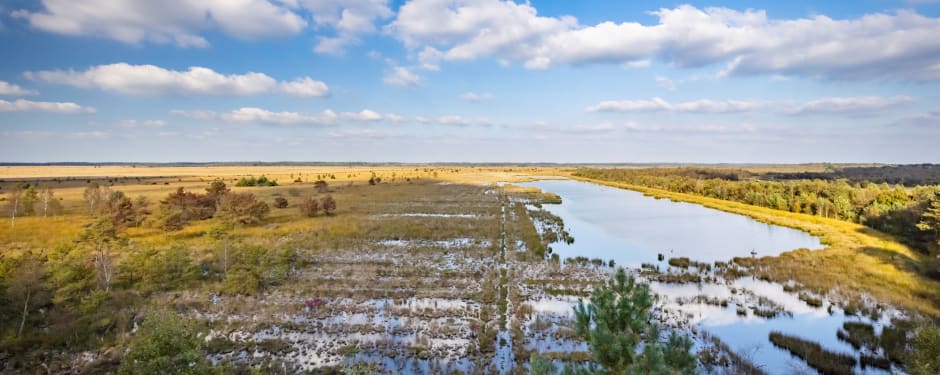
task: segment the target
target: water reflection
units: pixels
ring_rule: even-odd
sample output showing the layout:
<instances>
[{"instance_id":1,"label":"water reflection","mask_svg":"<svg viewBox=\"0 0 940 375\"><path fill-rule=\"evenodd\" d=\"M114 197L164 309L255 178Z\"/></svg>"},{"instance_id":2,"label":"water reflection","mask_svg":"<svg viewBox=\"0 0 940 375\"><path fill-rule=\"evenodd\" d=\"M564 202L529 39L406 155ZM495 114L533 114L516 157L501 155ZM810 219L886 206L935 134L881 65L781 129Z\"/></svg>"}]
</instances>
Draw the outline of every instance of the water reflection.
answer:
<instances>
[{"instance_id":1,"label":"water reflection","mask_svg":"<svg viewBox=\"0 0 940 375\"><path fill-rule=\"evenodd\" d=\"M614 261L621 266L637 268L643 263L654 264L666 272L677 272L666 264L669 258L685 257L703 262L727 261L735 257L774 255L797 248L820 249L824 247L817 238L801 231L763 223L749 218L691 204L651 198L637 192L570 180L544 180L519 184L559 194L564 202L559 205L546 205L542 208L562 218L566 228L576 241L572 244L554 243L551 249L563 258L583 257ZM706 331L771 374L785 374L798 370L812 373L805 363L785 350L775 346L767 339L774 330L817 342L828 351L853 355L857 360L862 352L836 336L846 322L862 322L880 333L900 312L886 308L873 318L850 315L828 301L809 303L797 293L785 289L783 285L745 277L732 280L724 280L709 272L702 272L716 282L690 283L666 283L650 281L651 289L660 296L660 319L668 325ZM856 365L854 372L880 374L888 371ZM863 349L865 354L884 356L878 349ZM559 306L543 305L534 305L541 310L557 310ZM573 305L572 301L558 301L563 305Z\"/></svg>"}]
</instances>

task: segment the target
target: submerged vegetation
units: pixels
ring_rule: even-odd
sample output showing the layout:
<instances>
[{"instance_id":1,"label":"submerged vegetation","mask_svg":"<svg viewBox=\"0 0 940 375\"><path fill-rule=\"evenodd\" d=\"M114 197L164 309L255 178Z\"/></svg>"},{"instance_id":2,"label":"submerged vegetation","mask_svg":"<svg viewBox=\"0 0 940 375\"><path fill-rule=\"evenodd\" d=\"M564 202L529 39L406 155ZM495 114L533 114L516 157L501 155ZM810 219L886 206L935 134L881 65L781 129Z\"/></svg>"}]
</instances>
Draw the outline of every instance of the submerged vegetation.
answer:
<instances>
[{"instance_id":1,"label":"submerged vegetation","mask_svg":"<svg viewBox=\"0 0 940 375\"><path fill-rule=\"evenodd\" d=\"M517 174L547 175L561 170L510 167L402 168L374 171L364 167L278 174L254 169L250 173L294 182L285 186L237 186L247 173L235 175L66 179L0 182L10 222L0 228L0 373L41 371L55 373L289 373L338 371L348 373L539 373L576 372L684 374L719 367L730 373L761 374L759 358L749 358L689 324L688 317L661 308L649 285L715 284L748 276L770 281L793 271L779 259L806 261L804 267L828 265L813 252L797 252L770 259L745 258L712 264L661 255L660 265L646 264L641 272L618 269L612 260L580 256L563 259L552 247L576 242L563 220L544 205L562 202L556 194L508 184L500 186L489 182L513 181ZM913 375L937 372L937 330L927 323L899 321L876 329L866 323L843 324L837 337L858 349L858 366L902 368ZM696 294L671 301L719 308L751 318L772 319L793 315L785 308L738 288L728 298ZM783 290L806 304L867 316L883 311L856 300L831 299L823 285L804 278L787 283ZM902 279L891 286L920 300L932 298L918 279ZM821 224L814 229L832 247L850 248L858 239L842 232L826 234ZM805 359L825 353L782 336L776 340ZM885 279L876 263L855 262L852 269L876 273L872 280ZM898 264L916 263L924 255L912 252ZM61 186L46 193L47 183ZM845 283L863 290L868 285Z\"/></svg>"},{"instance_id":2,"label":"submerged vegetation","mask_svg":"<svg viewBox=\"0 0 940 375\"><path fill-rule=\"evenodd\" d=\"M900 221L888 220L898 230L919 234L904 241L910 242L933 234L918 228L917 224L929 218L930 210L921 211L923 203L937 199L938 185L907 188L900 186L888 187L872 184L850 184L845 181L782 181L744 180L724 170L705 170L689 168L655 168L651 169L579 169L572 173L575 177L613 186L637 190L649 195L700 204L708 207L752 217L760 221L800 229L820 237L827 247L824 251L795 250L778 256L755 259L735 258L736 263L754 271L760 278L784 283L796 278L809 292L826 293L839 287L840 292L869 293L880 299L936 317L940 317L940 282L933 271L940 263L936 247L927 242L916 240L922 245L917 251L896 241L897 237L837 217L839 210L822 209L832 198L841 196L853 204L845 207L860 207L862 221L871 221L865 212L878 212L877 220L898 217ZM793 204L787 203L788 211L768 206L765 200L775 194L793 200Z\"/></svg>"}]
</instances>

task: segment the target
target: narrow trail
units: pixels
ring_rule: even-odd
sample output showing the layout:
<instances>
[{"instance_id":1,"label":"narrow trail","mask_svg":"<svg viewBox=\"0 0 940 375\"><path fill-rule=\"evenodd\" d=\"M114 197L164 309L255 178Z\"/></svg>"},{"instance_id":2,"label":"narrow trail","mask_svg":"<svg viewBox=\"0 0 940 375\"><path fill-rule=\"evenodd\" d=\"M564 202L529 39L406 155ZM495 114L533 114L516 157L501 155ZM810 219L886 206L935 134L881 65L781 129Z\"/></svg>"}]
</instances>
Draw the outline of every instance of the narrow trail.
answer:
<instances>
[{"instance_id":1,"label":"narrow trail","mask_svg":"<svg viewBox=\"0 0 940 375\"><path fill-rule=\"evenodd\" d=\"M500 195L500 227L499 250L497 266L500 276L498 290L498 302L500 318L499 332L496 337L496 344L495 342L496 353L493 364L501 374L510 373L514 367L515 363L515 359L513 347L512 337L507 327L510 317L510 313L511 309L509 297L509 290L508 275L510 267L509 262L507 262L507 244L506 223L507 217L506 203L507 201L504 195Z\"/></svg>"}]
</instances>

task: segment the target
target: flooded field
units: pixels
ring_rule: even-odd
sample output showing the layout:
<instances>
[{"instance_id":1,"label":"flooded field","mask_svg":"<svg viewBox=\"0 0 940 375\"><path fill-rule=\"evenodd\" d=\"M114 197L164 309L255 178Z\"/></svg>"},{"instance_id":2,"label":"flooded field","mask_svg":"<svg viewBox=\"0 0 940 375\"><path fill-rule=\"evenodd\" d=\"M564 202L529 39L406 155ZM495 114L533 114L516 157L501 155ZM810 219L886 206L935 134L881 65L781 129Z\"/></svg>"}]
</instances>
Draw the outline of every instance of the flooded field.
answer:
<instances>
[{"instance_id":1,"label":"flooded field","mask_svg":"<svg viewBox=\"0 0 940 375\"><path fill-rule=\"evenodd\" d=\"M566 230L576 240L571 243L559 242L551 245L552 250L562 258L599 258L630 267L650 282L652 291L659 295L660 319L665 325L698 333L700 346L707 342L706 338L716 338L769 374L816 373L806 361L770 339L772 331L817 342L823 350L852 357L843 367L857 373L881 374L899 370L887 359L899 343L890 340L904 335L891 322L905 316L892 308L869 301L831 301L826 296L798 290L795 284L778 284L739 275L739 271L731 261L735 257L774 255L797 248L817 249L822 247L818 239L800 231L758 222L749 218L689 204L654 199L636 192L569 180L533 182L522 184L560 194L563 204L543 207L564 220ZM559 302L570 310L574 303ZM558 311L564 311L565 307L554 307Z\"/></svg>"},{"instance_id":2,"label":"flooded field","mask_svg":"<svg viewBox=\"0 0 940 375\"><path fill-rule=\"evenodd\" d=\"M890 357L904 336L892 323L903 314L865 299L838 300L800 289L798 284L776 284L753 278L731 258L775 254L797 247L820 248L819 240L804 233L697 206L654 199L632 192L572 181L539 181L518 185L487 186L432 184L385 188L391 198L351 208L349 234L339 235L315 227L282 240L311 248L298 250L301 259L289 282L259 297L186 294L174 303L190 306L191 315L212 327L205 339L214 362L263 363L294 371L362 368L379 373L526 373L529 356L536 353L561 365L583 366L590 359L589 348L574 330L573 307L618 267L624 266L649 283L659 298L654 314L661 328L693 337L702 373L816 373L820 359L842 358L840 370L876 374L897 370ZM818 343L818 350L806 353L801 338Z\"/></svg>"}]
</instances>

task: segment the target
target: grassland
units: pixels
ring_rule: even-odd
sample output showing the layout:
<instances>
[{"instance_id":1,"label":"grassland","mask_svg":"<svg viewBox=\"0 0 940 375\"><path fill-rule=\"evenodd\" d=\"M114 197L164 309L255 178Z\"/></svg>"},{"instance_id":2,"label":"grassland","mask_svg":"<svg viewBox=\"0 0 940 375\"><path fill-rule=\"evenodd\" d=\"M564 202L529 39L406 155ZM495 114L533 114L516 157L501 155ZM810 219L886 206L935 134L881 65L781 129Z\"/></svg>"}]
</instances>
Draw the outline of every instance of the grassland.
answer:
<instances>
[{"instance_id":1,"label":"grassland","mask_svg":"<svg viewBox=\"0 0 940 375\"><path fill-rule=\"evenodd\" d=\"M34 313L25 332L33 338L24 341L11 334L0 348L1 372L23 372L42 364L58 372L104 373L121 363L123 349L134 343L132 328L155 309L170 309L201 322L207 336L206 353L216 360L247 366L283 364L300 371L344 366L348 361L381 360L390 372L516 372L533 349L554 348L553 358L584 358L585 350L566 327L569 303L545 292L561 285L579 295L602 276L598 267L561 267L543 260L547 243L536 230L525 204L558 199L529 189L496 186L493 182L521 180L520 175L548 173L541 168L343 167L302 168L154 168L108 167L96 168L24 167L2 177L2 192L16 183L50 184L66 210L51 217L20 217L14 226L0 225L0 254L10 260L37 252L46 257L65 245L83 265L93 262L94 253L80 237L92 220L82 202L82 192L92 181L134 197L145 196L155 205L178 188L200 192L214 179L222 179L236 192L249 192L269 204L276 198L287 198L288 208L273 208L260 225L236 227L223 238L211 235L221 222L216 218L194 222L177 231L165 232L153 223L128 228L112 255L118 280L103 306L79 308L102 325L88 342L74 339L85 320L73 320L75 312L54 301L42 302L43 315ZM303 197L331 195L339 205L334 215L303 216L296 207ZM252 292L227 266L247 258L263 267L259 292ZM264 175L280 182L278 187L234 187L239 178ZM533 302L557 299L566 305L560 312L542 311ZM13 310L0 327L14 333L19 315ZM44 292L59 295L62 288L52 275ZM320 178L330 183L330 193L317 192L313 183ZM159 275L146 269L159 266L171 273ZM83 301L101 293L92 285ZM544 280L540 285L525 284L526 279Z\"/></svg>"},{"instance_id":2,"label":"grassland","mask_svg":"<svg viewBox=\"0 0 940 375\"><path fill-rule=\"evenodd\" d=\"M222 179L236 192L250 192L266 203L286 197L288 208L273 208L261 224L232 228L223 239L212 234L221 222L216 218L193 222L181 230L166 232L151 223L128 229L114 258L119 280L106 311L106 329L95 330L93 339L75 345L74 333L84 321L49 301L30 323L31 340L5 338L14 344L0 347L0 372L22 372L43 362L57 372L105 373L121 363L123 350L134 343L133 327L154 310L167 308L200 322L207 337L203 351L213 359L242 366L280 365L299 371L329 368L339 369L353 361L380 361L391 372L520 373L531 352L562 361L583 362L591 357L572 329L571 306L613 269L600 259L563 261L550 252L550 243L564 239L562 222L536 207L541 203L558 203L559 196L502 182L526 181L533 176L568 176L565 168L521 166L410 166L18 167L2 167L0 191L7 192L17 183L51 186L66 210L51 217L20 217L15 227L0 224L0 255L10 260L32 251L50 255L64 244L87 262L91 253L80 237L92 219L82 203L82 192L92 181L134 197L145 196L155 205L178 188L200 192L214 179ZM770 223L796 228L820 236L828 248L822 251L797 251L721 268L721 272L747 267L753 275L781 282L796 281L799 288L817 294L866 292L879 300L937 317L940 286L917 275L918 254L877 232L857 225L806 215L784 213L741 204L598 181L591 181L744 215ZM230 256L251 257L254 250L261 253L260 266L287 257L263 278L259 292L232 292L229 272L218 265ZM161 260L160 254L188 259L190 272L147 276L158 280L143 280L136 272ZM332 196L339 205L334 215L303 216L296 206L305 197ZM234 187L240 178L263 175L280 183L276 187ZM318 192L313 183L321 178L330 184L330 193ZM729 349L716 342L720 356L735 358ZM0 323L7 334L18 323L12 320ZM752 297L730 301L737 306L751 305ZM689 317L662 312L676 322ZM671 272L657 277L682 276ZM740 369L751 365L737 360ZM58 288L51 280L49 293Z\"/></svg>"}]
</instances>

